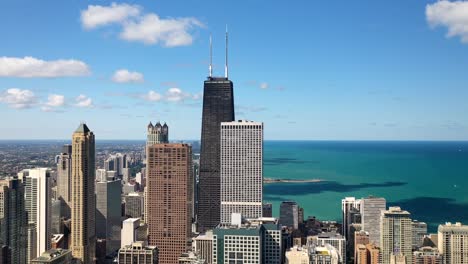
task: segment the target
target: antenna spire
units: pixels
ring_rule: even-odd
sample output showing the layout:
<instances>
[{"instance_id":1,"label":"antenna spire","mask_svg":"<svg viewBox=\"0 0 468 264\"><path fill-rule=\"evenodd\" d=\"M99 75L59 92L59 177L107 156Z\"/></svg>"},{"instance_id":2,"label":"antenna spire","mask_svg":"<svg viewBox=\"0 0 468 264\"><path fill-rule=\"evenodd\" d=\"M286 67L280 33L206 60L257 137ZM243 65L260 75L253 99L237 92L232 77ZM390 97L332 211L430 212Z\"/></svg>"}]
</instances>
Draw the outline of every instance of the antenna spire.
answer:
<instances>
[{"instance_id":1,"label":"antenna spire","mask_svg":"<svg viewBox=\"0 0 468 264\"><path fill-rule=\"evenodd\" d=\"M209 76L211 79L212 75L212 71L213 73L212 66L212 35L210 32L210 40L209 38L210 44L210 55L209 70Z\"/></svg>"},{"instance_id":2,"label":"antenna spire","mask_svg":"<svg viewBox=\"0 0 468 264\"><path fill-rule=\"evenodd\" d=\"M226 23L225 43L226 47L225 56L225 78L228 78L228 28Z\"/></svg>"}]
</instances>

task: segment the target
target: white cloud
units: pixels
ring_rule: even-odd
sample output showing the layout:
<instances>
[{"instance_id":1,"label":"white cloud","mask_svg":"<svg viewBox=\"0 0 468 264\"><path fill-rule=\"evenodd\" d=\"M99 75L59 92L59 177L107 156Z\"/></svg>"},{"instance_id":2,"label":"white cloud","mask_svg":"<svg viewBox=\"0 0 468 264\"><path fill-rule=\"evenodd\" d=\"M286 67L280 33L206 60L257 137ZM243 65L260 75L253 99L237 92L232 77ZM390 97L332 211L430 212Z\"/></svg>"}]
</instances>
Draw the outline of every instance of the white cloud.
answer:
<instances>
[{"instance_id":1,"label":"white cloud","mask_svg":"<svg viewBox=\"0 0 468 264\"><path fill-rule=\"evenodd\" d=\"M130 72L126 69L120 69L115 72L112 78L112 81L119 83L127 83L131 82L136 83L143 82L144 80L144 75L138 72Z\"/></svg>"},{"instance_id":2,"label":"white cloud","mask_svg":"<svg viewBox=\"0 0 468 264\"><path fill-rule=\"evenodd\" d=\"M263 83L260 83L259 87L262 89L267 89L269 86L269 84L265 82L261 82Z\"/></svg>"},{"instance_id":3,"label":"white cloud","mask_svg":"<svg viewBox=\"0 0 468 264\"><path fill-rule=\"evenodd\" d=\"M123 27L123 30L120 35L121 38L130 41L142 42L146 44L161 44L167 47L184 46L192 44L193 39L189 31L194 27L198 27L203 26L201 22L194 18L177 18L161 19L157 14L149 14L136 21L126 22Z\"/></svg>"},{"instance_id":4,"label":"white cloud","mask_svg":"<svg viewBox=\"0 0 468 264\"><path fill-rule=\"evenodd\" d=\"M82 94L75 98L76 103L75 106L85 108L89 108L93 107L92 99L88 97L85 95Z\"/></svg>"},{"instance_id":5,"label":"white cloud","mask_svg":"<svg viewBox=\"0 0 468 264\"><path fill-rule=\"evenodd\" d=\"M87 64L81 61L75 60L62 60L46 61L31 57L18 58L10 57L0 57L0 77L19 77L23 78L42 77L52 78L53 77L76 76L81 76L91 74Z\"/></svg>"},{"instance_id":6,"label":"white cloud","mask_svg":"<svg viewBox=\"0 0 468 264\"><path fill-rule=\"evenodd\" d=\"M156 92L151 90L151 91L148 92L148 93L143 96L143 99L148 100L146 101L151 101L156 102L161 100L162 98L161 94L160 94Z\"/></svg>"},{"instance_id":7,"label":"white cloud","mask_svg":"<svg viewBox=\"0 0 468 264\"><path fill-rule=\"evenodd\" d=\"M51 107L57 107L64 106L65 104L65 97L62 95L54 94L52 94L48 96L48 100L45 105Z\"/></svg>"},{"instance_id":8,"label":"white cloud","mask_svg":"<svg viewBox=\"0 0 468 264\"><path fill-rule=\"evenodd\" d=\"M37 102L37 98L33 92L29 90L24 89L24 90L16 88L10 88L0 93L0 102L3 103L7 104L9 107L17 109L21 109L30 108L36 105Z\"/></svg>"},{"instance_id":9,"label":"white cloud","mask_svg":"<svg viewBox=\"0 0 468 264\"><path fill-rule=\"evenodd\" d=\"M114 1L110 6L88 5L87 9L81 11L81 21L83 26L88 29L92 29L97 27L114 23L122 22L131 17L139 16L141 9L138 5L131 5L123 3L121 4L116 4Z\"/></svg>"},{"instance_id":10,"label":"white cloud","mask_svg":"<svg viewBox=\"0 0 468 264\"><path fill-rule=\"evenodd\" d=\"M139 97L144 99L144 100L156 102L158 101L173 102L181 102L187 100L198 100L202 97L201 93L193 94L186 92L183 91L179 88L174 88L169 88L163 95L159 93L152 90L145 94Z\"/></svg>"},{"instance_id":11,"label":"white cloud","mask_svg":"<svg viewBox=\"0 0 468 264\"><path fill-rule=\"evenodd\" d=\"M109 6L89 5L87 9L81 12L81 21L84 27L88 29L92 29L101 26L115 23L119 24L122 28L119 35L121 39L129 41L141 42L147 44L159 44L167 47L184 46L192 44L193 38L190 31L195 28L205 26L197 19L192 17L172 18L162 18L158 15L154 13L142 14L142 8L136 5L120 4L113 3Z\"/></svg>"},{"instance_id":12,"label":"white cloud","mask_svg":"<svg viewBox=\"0 0 468 264\"><path fill-rule=\"evenodd\" d=\"M462 42L468 43L468 1L456 1L452 2L444 0L426 5L426 18L429 24L433 27L440 26L444 26L448 28L447 37L460 36Z\"/></svg>"}]
</instances>

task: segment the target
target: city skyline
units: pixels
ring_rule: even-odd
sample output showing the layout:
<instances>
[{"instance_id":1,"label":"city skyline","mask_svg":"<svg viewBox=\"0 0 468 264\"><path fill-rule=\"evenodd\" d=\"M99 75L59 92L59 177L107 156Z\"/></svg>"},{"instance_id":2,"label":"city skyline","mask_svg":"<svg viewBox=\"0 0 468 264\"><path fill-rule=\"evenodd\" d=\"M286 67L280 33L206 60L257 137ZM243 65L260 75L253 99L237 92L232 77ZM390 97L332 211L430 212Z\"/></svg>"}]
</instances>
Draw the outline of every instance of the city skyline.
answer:
<instances>
[{"instance_id":1,"label":"city skyline","mask_svg":"<svg viewBox=\"0 0 468 264\"><path fill-rule=\"evenodd\" d=\"M230 40L230 76L235 82L236 118L266 122L265 139L370 140L468 140L467 106L464 102L468 95L464 85L468 80L463 71L467 62L467 33L462 29L466 22L454 14L464 15L466 2L446 1L392 2L391 6L369 1L358 3L321 2L317 3L302 2L294 10L295 16L283 21L285 10L293 10L284 3L268 4L264 2L249 3L245 6L231 3L215 4L209 2L184 4L183 9L178 1L153 3L149 1L105 2L91 1L71 4L58 1L43 3L29 2L30 10L24 11L22 1L0 3L0 14L5 22L0 27L0 32L10 37L0 45L0 108L6 118L0 134L1 139L32 139L22 122L26 119L31 126L47 125L51 130L35 132L36 139L67 139L79 120L85 120L102 139L143 139L145 135L144 125L150 120L171 120L174 139L200 139L202 87L199 76L208 76L209 34L213 34L214 75L222 75L224 66L224 25L229 24ZM171 22L164 32L155 31L153 26ZM116 123L125 124L127 130L111 129ZM291 129L287 131L275 123L287 124ZM62 10L47 17L48 11L57 9ZM22 21L15 20L20 14L27 14ZM241 11L243 20L236 19Z\"/></svg>"}]
</instances>

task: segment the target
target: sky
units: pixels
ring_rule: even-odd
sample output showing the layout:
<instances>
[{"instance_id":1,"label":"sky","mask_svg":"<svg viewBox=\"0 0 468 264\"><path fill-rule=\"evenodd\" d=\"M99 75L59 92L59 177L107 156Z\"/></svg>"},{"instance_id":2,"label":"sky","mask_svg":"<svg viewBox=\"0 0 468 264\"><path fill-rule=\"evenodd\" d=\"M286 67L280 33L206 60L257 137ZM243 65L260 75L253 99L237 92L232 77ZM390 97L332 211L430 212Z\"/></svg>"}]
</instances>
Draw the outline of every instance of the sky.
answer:
<instances>
[{"instance_id":1,"label":"sky","mask_svg":"<svg viewBox=\"0 0 468 264\"><path fill-rule=\"evenodd\" d=\"M154 0L149 1L17 0L0 2L0 110L1 116L0 139L69 139L80 122L86 122L98 139L144 139L147 123L160 121L169 123L171 139L200 139L203 83L208 74L210 33L213 39L213 55L214 75L223 77L226 24L229 32L229 77L234 83L236 118L265 122L265 139L274 140L468 140L468 1L372 1L314 1L308 0L286 1L218 1Z\"/></svg>"}]
</instances>

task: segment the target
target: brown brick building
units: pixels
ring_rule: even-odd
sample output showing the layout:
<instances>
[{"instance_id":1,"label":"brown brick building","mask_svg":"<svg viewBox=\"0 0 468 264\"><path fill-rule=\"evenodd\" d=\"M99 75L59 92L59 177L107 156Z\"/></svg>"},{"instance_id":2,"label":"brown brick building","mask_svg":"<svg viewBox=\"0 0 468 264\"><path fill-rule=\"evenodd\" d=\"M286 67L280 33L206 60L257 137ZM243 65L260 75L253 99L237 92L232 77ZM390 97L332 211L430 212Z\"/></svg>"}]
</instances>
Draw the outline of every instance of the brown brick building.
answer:
<instances>
[{"instance_id":1,"label":"brown brick building","mask_svg":"<svg viewBox=\"0 0 468 264\"><path fill-rule=\"evenodd\" d=\"M159 251L159 264L171 264L176 263L181 253L185 252L190 248L193 199L192 147L186 144L174 144L162 143L147 146L147 191L146 195L147 199L147 211L146 216L148 227L148 241L150 246L156 246Z\"/></svg>"}]
</instances>

